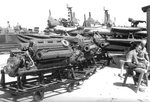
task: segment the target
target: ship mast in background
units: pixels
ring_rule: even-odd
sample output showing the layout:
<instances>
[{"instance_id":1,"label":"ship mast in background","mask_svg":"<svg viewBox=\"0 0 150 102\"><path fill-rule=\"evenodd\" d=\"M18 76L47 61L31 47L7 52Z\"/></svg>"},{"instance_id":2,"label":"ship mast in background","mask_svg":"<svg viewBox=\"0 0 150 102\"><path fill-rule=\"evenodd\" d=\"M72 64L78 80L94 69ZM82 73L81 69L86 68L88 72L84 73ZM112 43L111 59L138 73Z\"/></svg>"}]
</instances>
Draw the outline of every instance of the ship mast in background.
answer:
<instances>
[{"instance_id":1,"label":"ship mast in background","mask_svg":"<svg viewBox=\"0 0 150 102\"><path fill-rule=\"evenodd\" d=\"M67 4L68 16L68 20L69 26L74 26L79 25L78 20L77 18L76 20L75 13L76 12L72 12L72 7Z\"/></svg>"},{"instance_id":2,"label":"ship mast in background","mask_svg":"<svg viewBox=\"0 0 150 102\"><path fill-rule=\"evenodd\" d=\"M104 22L103 25L109 27L111 26L110 21L110 13L109 15L108 10L107 8L106 10L104 6Z\"/></svg>"},{"instance_id":3,"label":"ship mast in background","mask_svg":"<svg viewBox=\"0 0 150 102\"><path fill-rule=\"evenodd\" d=\"M70 23L70 27L71 26L75 25L73 23L73 16L72 11L72 7L67 4L68 16L68 22Z\"/></svg>"},{"instance_id":4,"label":"ship mast in background","mask_svg":"<svg viewBox=\"0 0 150 102\"><path fill-rule=\"evenodd\" d=\"M103 10L104 8L104 21L102 25L109 27L115 26L116 19L115 17L113 22L110 18L110 14L107 12L110 10L106 9L105 8L104 6Z\"/></svg>"}]
</instances>

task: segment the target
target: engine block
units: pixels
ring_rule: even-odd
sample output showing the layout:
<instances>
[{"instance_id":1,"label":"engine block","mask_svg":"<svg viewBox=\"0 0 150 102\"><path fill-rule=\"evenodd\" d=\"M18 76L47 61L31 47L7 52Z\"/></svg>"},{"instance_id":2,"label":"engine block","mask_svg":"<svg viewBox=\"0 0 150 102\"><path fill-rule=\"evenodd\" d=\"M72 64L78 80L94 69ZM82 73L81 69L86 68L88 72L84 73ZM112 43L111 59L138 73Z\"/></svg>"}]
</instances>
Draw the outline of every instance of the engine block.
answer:
<instances>
[{"instance_id":1,"label":"engine block","mask_svg":"<svg viewBox=\"0 0 150 102\"><path fill-rule=\"evenodd\" d=\"M34 40L30 42L28 48L25 50L19 50L11 51L11 53L10 57L7 62L7 66L5 66L5 70L9 75L13 77L17 75L18 74L23 73L27 73L29 72L49 69L58 68L62 67L63 68L67 66L69 66L70 62L70 57L72 56L73 52L73 51L69 45L69 42L66 40L59 38L53 38L49 39L39 40ZM17 63L16 61L15 59L17 59Z\"/></svg>"}]
</instances>

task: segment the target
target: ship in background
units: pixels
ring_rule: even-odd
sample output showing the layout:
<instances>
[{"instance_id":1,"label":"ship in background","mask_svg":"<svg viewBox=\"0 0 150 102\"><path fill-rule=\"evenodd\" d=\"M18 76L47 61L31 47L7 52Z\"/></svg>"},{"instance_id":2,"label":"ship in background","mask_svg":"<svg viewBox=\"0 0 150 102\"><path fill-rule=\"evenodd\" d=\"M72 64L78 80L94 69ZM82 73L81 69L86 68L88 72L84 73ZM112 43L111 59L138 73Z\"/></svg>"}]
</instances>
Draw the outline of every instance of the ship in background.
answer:
<instances>
[{"instance_id":1,"label":"ship in background","mask_svg":"<svg viewBox=\"0 0 150 102\"><path fill-rule=\"evenodd\" d=\"M67 6L68 14L68 19L62 18L61 18L58 20L54 19L51 15L51 11L49 9L49 16L47 22L47 26L43 32L41 32L39 31L39 27L34 27L34 29L30 29L24 28L20 25L18 23L15 27L11 27L9 21L7 22L8 26L7 28L0 28L0 52L6 51L10 51L12 49L21 48L23 46L27 46L30 41L30 40L39 39L47 39L51 37L59 37L68 36L68 33L77 29L78 23L78 19L75 18L75 13L73 12L72 14L72 7Z\"/></svg>"},{"instance_id":2,"label":"ship in background","mask_svg":"<svg viewBox=\"0 0 150 102\"><path fill-rule=\"evenodd\" d=\"M89 12L89 16L86 20L86 16L84 13L84 20L83 25L79 27L80 29L75 30L69 33L75 35L77 34L80 34L84 36L87 36L93 34L93 32L98 32L101 36L105 37L108 36L112 36L111 29L112 26L115 26L115 21L114 21L110 19L110 14L107 12L109 11L104 8L104 22L100 23L99 21L92 18L92 16L91 12Z\"/></svg>"},{"instance_id":3,"label":"ship in background","mask_svg":"<svg viewBox=\"0 0 150 102\"><path fill-rule=\"evenodd\" d=\"M104 8L104 21L101 25L99 22L98 26L97 26L92 18L90 13L89 12L89 17L86 21L86 17L84 14L84 21L83 26L86 28L84 29L90 33L95 32L96 32L102 36L102 37L108 41L110 45L106 47L106 50L110 52L117 53L115 52L123 53L127 51L131 45L132 42L140 42L142 40L146 40L147 35L147 31L145 27L142 27L138 25L141 23L145 23L146 25L146 21L140 20L135 20L131 18L128 19L129 23L131 23L131 26L116 26L115 23L115 18L113 22L110 18L110 14L109 14L107 9Z\"/></svg>"},{"instance_id":4,"label":"ship in background","mask_svg":"<svg viewBox=\"0 0 150 102\"><path fill-rule=\"evenodd\" d=\"M34 29L29 29L21 27L22 26L18 24L13 28L11 28L11 27L8 20L7 24L8 22L8 27L6 28L1 28L0 31L1 32L0 37L0 43L1 43L0 47L0 51L9 51L10 49L19 48L23 45L19 44L22 43L27 44L30 40L39 39L47 39L50 37L65 37L72 36L74 37L79 35L80 37L83 36L93 36L93 35L95 32L102 36L104 40L105 38L110 44L107 49L110 51L123 51L127 49L130 45L130 42L139 41L144 38L137 39L134 37L133 36L137 35L138 37L145 36L144 39L147 35L147 33L145 28L140 28L136 26L126 27L119 27L115 26L115 19L113 22L110 18L110 14L109 14L107 9L104 8L104 22L102 23L92 18L91 12L89 12L89 17L90 18L86 19L86 15L84 15L84 19L83 26L79 26L78 19L76 19L75 14L76 13L72 11L72 7L71 7L67 5L68 15L68 19L62 18L61 18L58 20L54 19L51 14L51 12L49 9L49 16L47 22L47 26L44 31L43 33L39 32L39 27L34 27ZM134 25L142 22L142 21L130 19L130 22ZM132 36L132 38L129 37Z\"/></svg>"}]
</instances>

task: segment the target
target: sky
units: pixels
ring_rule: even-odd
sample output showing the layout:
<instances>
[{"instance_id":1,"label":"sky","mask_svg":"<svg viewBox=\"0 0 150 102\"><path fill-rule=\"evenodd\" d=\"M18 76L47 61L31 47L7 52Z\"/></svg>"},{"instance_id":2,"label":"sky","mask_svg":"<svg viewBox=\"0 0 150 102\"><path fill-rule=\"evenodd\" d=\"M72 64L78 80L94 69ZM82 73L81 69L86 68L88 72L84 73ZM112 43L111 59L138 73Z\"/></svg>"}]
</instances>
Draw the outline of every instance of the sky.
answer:
<instances>
[{"instance_id":1,"label":"sky","mask_svg":"<svg viewBox=\"0 0 150 102\"><path fill-rule=\"evenodd\" d=\"M92 18L102 23L102 22L104 18L104 7L109 10L110 17L112 20L116 19L116 25L122 25L120 26L129 25L131 24L127 21L129 17L140 20L146 20L146 13L145 13L140 9L145 6L150 5L150 0L0 0L0 26L3 27L7 27L7 22L8 20L10 22L10 26L14 27L18 23L23 27L29 28L40 27L40 31L45 29L47 25L47 21L49 14L49 10L51 10L51 13L52 17L57 19L60 18L67 18L67 4L72 7L72 11L75 12L76 18L80 20L80 24L83 24L84 14L86 14L86 18L88 18L89 11L90 13L91 11Z\"/></svg>"}]
</instances>

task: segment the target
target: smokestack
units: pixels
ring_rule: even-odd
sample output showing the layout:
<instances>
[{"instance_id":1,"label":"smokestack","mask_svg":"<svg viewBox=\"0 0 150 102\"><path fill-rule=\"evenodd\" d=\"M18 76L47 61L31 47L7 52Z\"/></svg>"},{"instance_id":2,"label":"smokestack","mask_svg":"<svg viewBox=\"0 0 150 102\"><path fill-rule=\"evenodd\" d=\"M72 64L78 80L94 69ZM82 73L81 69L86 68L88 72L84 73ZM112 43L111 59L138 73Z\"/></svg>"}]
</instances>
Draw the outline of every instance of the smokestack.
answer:
<instances>
[{"instance_id":1,"label":"smokestack","mask_svg":"<svg viewBox=\"0 0 150 102\"><path fill-rule=\"evenodd\" d=\"M83 26L86 27L87 26L86 15L84 13L84 19Z\"/></svg>"},{"instance_id":2,"label":"smokestack","mask_svg":"<svg viewBox=\"0 0 150 102\"><path fill-rule=\"evenodd\" d=\"M72 16L75 18L75 13L74 11Z\"/></svg>"},{"instance_id":3,"label":"smokestack","mask_svg":"<svg viewBox=\"0 0 150 102\"><path fill-rule=\"evenodd\" d=\"M89 12L89 18L91 18L91 12Z\"/></svg>"},{"instance_id":4,"label":"smokestack","mask_svg":"<svg viewBox=\"0 0 150 102\"><path fill-rule=\"evenodd\" d=\"M51 11L49 9L49 16L51 16Z\"/></svg>"},{"instance_id":5,"label":"smokestack","mask_svg":"<svg viewBox=\"0 0 150 102\"><path fill-rule=\"evenodd\" d=\"M10 28L10 23L11 22L7 21L8 28Z\"/></svg>"},{"instance_id":6,"label":"smokestack","mask_svg":"<svg viewBox=\"0 0 150 102\"><path fill-rule=\"evenodd\" d=\"M149 5L147 6L146 6L142 8L143 12L147 12L147 51L150 59L150 5Z\"/></svg>"},{"instance_id":7,"label":"smokestack","mask_svg":"<svg viewBox=\"0 0 150 102\"><path fill-rule=\"evenodd\" d=\"M84 21L86 21L86 15L84 13Z\"/></svg>"},{"instance_id":8,"label":"smokestack","mask_svg":"<svg viewBox=\"0 0 150 102\"><path fill-rule=\"evenodd\" d=\"M104 8L104 24L107 25L109 17L108 10L105 10Z\"/></svg>"}]
</instances>

